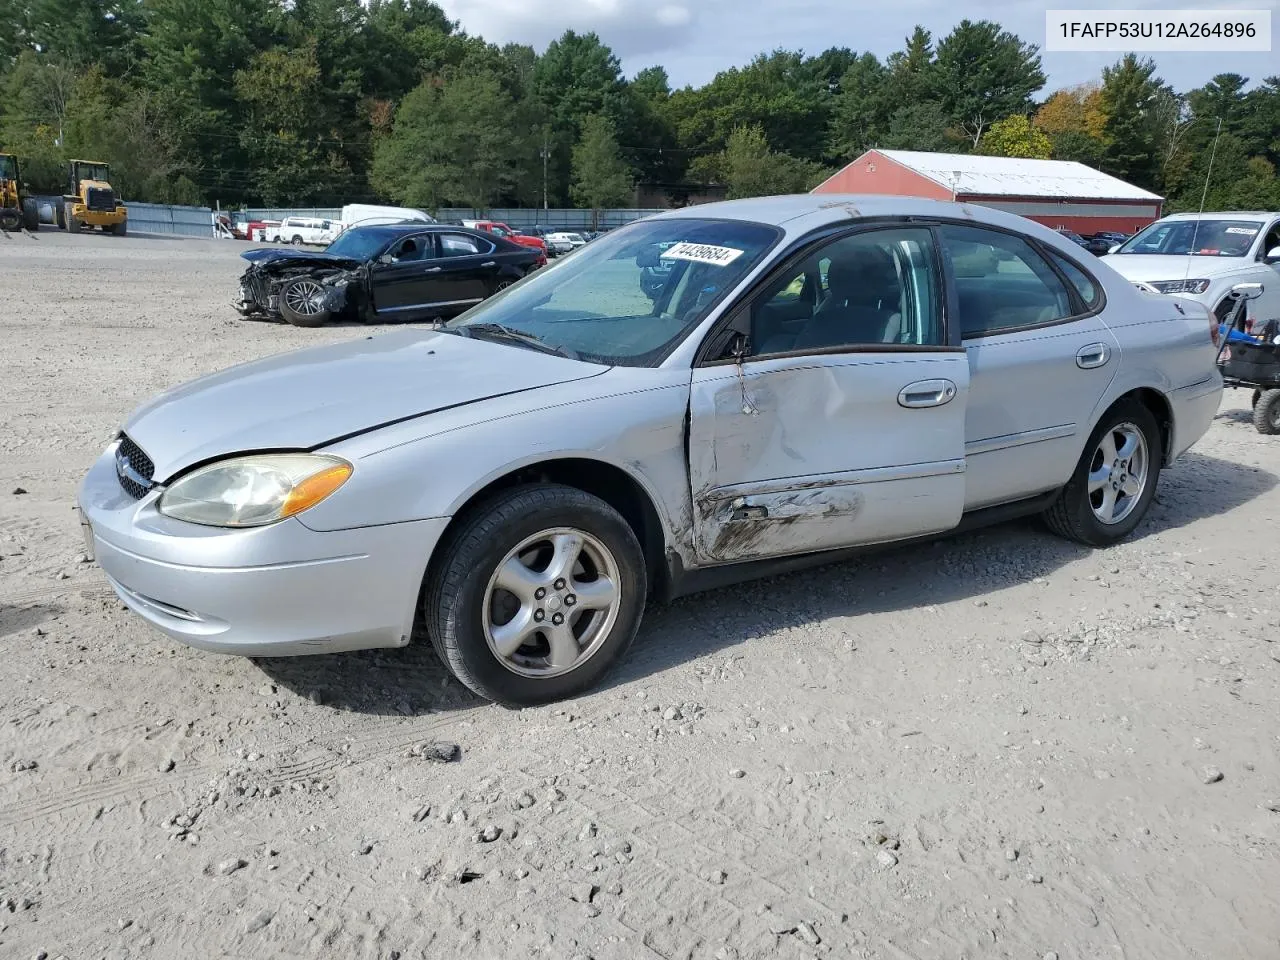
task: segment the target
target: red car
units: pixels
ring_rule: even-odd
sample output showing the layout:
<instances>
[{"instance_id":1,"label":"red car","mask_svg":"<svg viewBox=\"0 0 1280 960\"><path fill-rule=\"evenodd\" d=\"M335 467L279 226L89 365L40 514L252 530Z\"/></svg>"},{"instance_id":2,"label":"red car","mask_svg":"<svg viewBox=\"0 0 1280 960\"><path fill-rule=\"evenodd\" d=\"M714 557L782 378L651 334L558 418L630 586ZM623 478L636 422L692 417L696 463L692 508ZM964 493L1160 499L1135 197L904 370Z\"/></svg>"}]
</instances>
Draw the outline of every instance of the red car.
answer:
<instances>
[{"instance_id":1,"label":"red car","mask_svg":"<svg viewBox=\"0 0 1280 960\"><path fill-rule=\"evenodd\" d=\"M545 241L538 237L518 233L506 224L502 222L487 220L463 220L462 225L470 228L489 232L522 246L537 250L541 256L536 262L536 266L545 266L547 262L547 249Z\"/></svg>"}]
</instances>

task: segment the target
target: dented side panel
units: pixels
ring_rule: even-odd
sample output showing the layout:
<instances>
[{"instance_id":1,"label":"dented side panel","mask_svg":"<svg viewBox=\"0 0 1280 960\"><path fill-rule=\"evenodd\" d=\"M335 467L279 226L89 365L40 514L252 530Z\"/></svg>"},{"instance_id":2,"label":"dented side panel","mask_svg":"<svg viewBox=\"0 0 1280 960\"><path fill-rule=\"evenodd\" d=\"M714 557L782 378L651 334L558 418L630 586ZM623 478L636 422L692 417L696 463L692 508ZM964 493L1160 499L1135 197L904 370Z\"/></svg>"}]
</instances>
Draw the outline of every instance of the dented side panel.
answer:
<instances>
[{"instance_id":1,"label":"dented side panel","mask_svg":"<svg viewBox=\"0 0 1280 960\"><path fill-rule=\"evenodd\" d=\"M705 563L747 560L885 541L944 531L959 522L964 500L964 428L969 369L964 354L956 351L867 353L767 360L695 370L691 389L690 466L697 556ZM904 406L900 395L914 384L939 382L954 386L948 398L931 406Z\"/></svg>"}]
</instances>

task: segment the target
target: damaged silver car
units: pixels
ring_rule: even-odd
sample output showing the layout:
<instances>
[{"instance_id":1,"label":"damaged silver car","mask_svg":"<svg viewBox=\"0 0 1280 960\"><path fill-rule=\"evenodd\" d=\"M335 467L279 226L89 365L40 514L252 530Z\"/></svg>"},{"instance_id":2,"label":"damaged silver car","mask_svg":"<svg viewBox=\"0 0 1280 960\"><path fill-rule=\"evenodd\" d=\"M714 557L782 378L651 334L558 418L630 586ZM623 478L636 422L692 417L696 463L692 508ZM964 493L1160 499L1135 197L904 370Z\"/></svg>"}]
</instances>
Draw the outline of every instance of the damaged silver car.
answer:
<instances>
[{"instance_id":1,"label":"damaged silver car","mask_svg":"<svg viewBox=\"0 0 1280 960\"><path fill-rule=\"evenodd\" d=\"M521 278L540 264L538 253L504 239L466 228L417 222L349 228L322 251L270 248L250 250L240 254L250 264L240 279L240 295L234 305L243 316L282 319L297 326L316 327L336 317L379 323L454 316Z\"/></svg>"},{"instance_id":2,"label":"damaged silver car","mask_svg":"<svg viewBox=\"0 0 1280 960\"><path fill-rule=\"evenodd\" d=\"M990 208L905 198L820 196L754 198L669 211L611 232L435 330L404 330L262 359L176 388L136 412L89 472L79 493L90 547L124 603L168 636L207 650L263 657L406 645L421 631L456 677L482 696L510 705L571 697L598 684L635 638L647 601L1012 517L1038 513L1055 534L1100 547L1128 537L1147 514L1161 473L1208 430L1223 389L1214 360L1218 328L1203 305L1144 293L1050 229Z\"/></svg>"}]
</instances>

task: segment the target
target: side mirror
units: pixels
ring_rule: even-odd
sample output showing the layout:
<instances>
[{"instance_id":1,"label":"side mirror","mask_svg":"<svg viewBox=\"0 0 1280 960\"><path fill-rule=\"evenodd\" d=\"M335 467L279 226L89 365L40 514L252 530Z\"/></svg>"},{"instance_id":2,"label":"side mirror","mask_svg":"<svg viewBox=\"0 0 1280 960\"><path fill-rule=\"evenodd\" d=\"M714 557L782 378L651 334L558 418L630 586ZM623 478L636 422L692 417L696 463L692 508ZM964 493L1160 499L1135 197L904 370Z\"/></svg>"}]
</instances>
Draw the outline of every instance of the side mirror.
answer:
<instances>
[{"instance_id":1,"label":"side mirror","mask_svg":"<svg viewBox=\"0 0 1280 960\"><path fill-rule=\"evenodd\" d=\"M394 262L394 258L391 253L387 252L378 257L378 262L385 265L389 265Z\"/></svg>"},{"instance_id":2,"label":"side mirror","mask_svg":"<svg viewBox=\"0 0 1280 960\"><path fill-rule=\"evenodd\" d=\"M1280 262L1280 246L1275 246L1264 255L1264 262L1271 264Z\"/></svg>"},{"instance_id":3,"label":"side mirror","mask_svg":"<svg viewBox=\"0 0 1280 960\"><path fill-rule=\"evenodd\" d=\"M1261 297L1264 291L1264 284L1253 282L1236 284L1231 289L1231 293L1239 299L1244 300L1252 300Z\"/></svg>"}]
</instances>

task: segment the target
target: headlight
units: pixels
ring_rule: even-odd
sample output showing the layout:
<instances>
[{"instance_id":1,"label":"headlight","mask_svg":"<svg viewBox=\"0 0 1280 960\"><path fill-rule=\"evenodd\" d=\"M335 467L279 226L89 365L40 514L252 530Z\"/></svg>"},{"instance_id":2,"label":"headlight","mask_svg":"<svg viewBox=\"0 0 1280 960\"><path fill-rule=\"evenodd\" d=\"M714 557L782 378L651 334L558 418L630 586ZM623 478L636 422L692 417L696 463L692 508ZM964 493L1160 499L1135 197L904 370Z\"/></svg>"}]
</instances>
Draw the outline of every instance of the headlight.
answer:
<instances>
[{"instance_id":1,"label":"headlight","mask_svg":"<svg viewBox=\"0 0 1280 960\"><path fill-rule=\"evenodd\" d=\"M317 504L335 492L351 475L353 468L349 462L333 456L297 453L244 456L208 465L179 478L161 496L157 509L167 516L199 524L223 527L243 527L269 524L297 514Z\"/></svg>"},{"instance_id":2,"label":"headlight","mask_svg":"<svg viewBox=\"0 0 1280 960\"><path fill-rule=\"evenodd\" d=\"M1197 294L1205 293L1211 283L1209 279L1185 279L1184 280L1162 281L1151 282L1151 286L1163 294L1182 294L1186 293Z\"/></svg>"}]
</instances>

